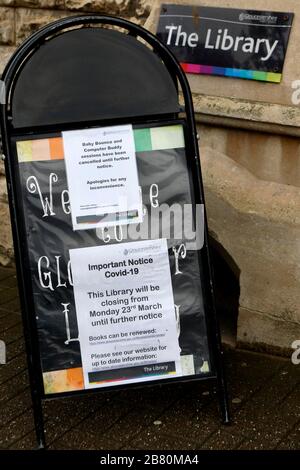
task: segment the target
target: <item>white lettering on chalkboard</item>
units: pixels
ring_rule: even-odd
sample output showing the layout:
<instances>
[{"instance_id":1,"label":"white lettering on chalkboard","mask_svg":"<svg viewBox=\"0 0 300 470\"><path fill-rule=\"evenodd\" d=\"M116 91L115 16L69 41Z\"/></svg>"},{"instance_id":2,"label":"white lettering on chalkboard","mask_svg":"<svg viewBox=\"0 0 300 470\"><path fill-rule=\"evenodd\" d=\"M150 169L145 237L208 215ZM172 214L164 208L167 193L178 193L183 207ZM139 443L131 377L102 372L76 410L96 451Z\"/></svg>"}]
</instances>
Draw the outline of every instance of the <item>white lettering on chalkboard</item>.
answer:
<instances>
[{"instance_id":1,"label":"white lettering on chalkboard","mask_svg":"<svg viewBox=\"0 0 300 470\"><path fill-rule=\"evenodd\" d=\"M181 244L177 251L176 247L172 247L175 259L175 275L181 274L182 272L179 268L179 257L180 255L183 260L186 256L186 248L184 244Z\"/></svg>"},{"instance_id":2,"label":"white lettering on chalkboard","mask_svg":"<svg viewBox=\"0 0 300 470\"><path fill-rule=\"evenodd\" d=\"M43 213L42 217L55 216L53 196L53 183L58 182L58 176L54 173L50 173L49 178L49 192L48 196L43 196L38 179L33 175L28 177L26 181L27 190L32 194L37 192L40 200ZM61 192L60 200L61 198L61 205L63 212L67 215L71 214L69 191L66 189Z\"/></svg>"},{"instance_id":3,"label":"white lettering on chalkboard","mask_svg":"<svg viewBox=\"0 0 300 470\"><path fill-rule=\"evenodd\" d=\"M43 217L47 217L49 215L53 216L56 214L53 210L53 201L52 188L53 182L57 182L58 180L58 176L54 173L50 173L49 178L49 198L46 196L44 199L43 197L38 180L35 176L32 176L28 177L26 184L28 191L33 194L37 191L39 196L42 207L44 212ZM48 213L49 210L49 214Z\"/></svg>"},{"instance_id":4,"label":"white lettering on chalkboard","mask_svg":"<svg viewBox=\"0 0 300 470\"><path fill-rule=\"evenodd\" d=\"M63 190L61 194L61 202L62 208L64 212L66 215L71 214L70 202L69 191L67 190Z\"/></svg>"},{"instance_id":5,"label":"white lettering on chalkboard","mask_svg":"<svg viewBox=\"0 0 300 470\"><path fill-rule=\"evenodd\" d=\"M61 283L61 266L60 264L61 256L55 256L56 276L53 269L50 269L50 259L46 256L41 256L38 261L37 268L38 266L38 272L39 282L42 287L49 290L53 291L57 288L63 287L67 287L67 282ZM73 281L72 277L70 259L67 264L67 279L69 284L73 287ZM54 276L56 278L56 282L54 282Z\"/></svg>"},{"instance_id":6,"label":"white lettering on chalkboard","mask_svg":"<svg viewBox=\"0 0 300 470\"><path fill-rule=\"evenodd\" d=\"M150 198L151 206L155 208L157 208L159 204L158 199L157 199L159 191L158 189L158 185L154 183L150 187Z\"/></svg>"},{"instance_id":7,"label":"white lettering on chalkboard","mask_svg":"<svg viewBox=\"0 0 300 470\"><path fill-rule=\"evenodd\" d=\"M79 341L79 338L71 338L71 334L69 320L69 308L70 303L62 303L63 311L65 318L66 333L67 339L65 342L66 346L67 345L72 342Z\"/></svg>"}]
</instances>

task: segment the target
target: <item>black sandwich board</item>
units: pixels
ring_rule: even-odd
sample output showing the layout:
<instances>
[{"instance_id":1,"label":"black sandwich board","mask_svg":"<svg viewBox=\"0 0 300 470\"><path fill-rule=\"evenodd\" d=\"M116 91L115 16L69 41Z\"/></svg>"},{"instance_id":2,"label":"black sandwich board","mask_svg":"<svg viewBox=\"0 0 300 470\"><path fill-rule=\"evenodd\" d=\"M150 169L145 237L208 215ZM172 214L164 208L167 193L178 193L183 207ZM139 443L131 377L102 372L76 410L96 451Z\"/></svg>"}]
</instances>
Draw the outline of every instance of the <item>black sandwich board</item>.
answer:
<instances>
[{"instance_id":1,"label":"black sandwich board","mask_svg":"<svg viewBox=\"0 0 300 470\"><path fill-rule=\"evenodd\" d=\"M18 277L36 430L39 448L45 448L42 400L102 390L193 380L211 380L217 383L223 423L230 422L219 332L216 316L204 201L192 100L187 80L176 59L156 37L144 29L123 19L94 14L67 18L50 24L28 38L14 54L6 67L2 78L5 85L6 103L1 104L1 128ZM184 232L175 233L176 218L184 208L191 209L187 217L194 228L199 212L203 220L196 246ZM170 236L166 237L160 224L156 236L146 230L146 220L160 219L162 208L180 211L169 219ZM120 194L132 200L126 207ZM184 106L179 105L179 89L182 93Z\"/></svg>"}]
</instances>

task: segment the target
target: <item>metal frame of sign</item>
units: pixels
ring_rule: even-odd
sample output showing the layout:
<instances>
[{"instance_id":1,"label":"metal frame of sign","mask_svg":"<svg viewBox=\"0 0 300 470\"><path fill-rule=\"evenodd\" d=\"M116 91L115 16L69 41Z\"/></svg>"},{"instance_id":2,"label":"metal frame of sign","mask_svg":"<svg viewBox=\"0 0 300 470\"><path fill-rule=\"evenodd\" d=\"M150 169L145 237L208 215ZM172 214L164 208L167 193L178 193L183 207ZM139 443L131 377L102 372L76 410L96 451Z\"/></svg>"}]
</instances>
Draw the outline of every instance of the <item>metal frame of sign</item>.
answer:
<instances>
[{"instance_id":1,"label":"metal frame of sign","mask_svg":"<svg viewBox=\"0 0 300 470\"><path fill-rule=\"evenodd\" d=\"M12 125L12 91L22 71L21 65L25 63L43 43L66 29L75 28L79 26L108 25L121 28L135 38L139 37L150 45L165 65L175 84L179 82L184 100L184 107L179 110L185 114L185 134L188 166L192 169L195 204L204 204L203 187L199 160L198 141L191 93L186 77L179 64L167 47L152 34L143 28L125 20L98 14L92 14L66 18L50 24L31 36L23 44L14 54L5 69L2 78L6 88L6 103L1 105L1 127L3 151L6 172L18 281L22 313L35 425L38 444L38 448L45 449L45 439L42 402L51 398L89 393L99 393L99 389L60 393L55 395L45 396L43 388L38 339L33 304L33 299L24 216L20 203L22 196L17 167L18 163L13 147L16 136L21 134ZM230 420L226 382L224 372L221 343L214 299L213 278L212 268L209 253L206 214L205 224L204 247L198 251L204 275L205 282L203 286L204 305L208 334L208 343L214 374L207 376L193 376L151 381L147 383L118 386L117 388L138 387L148 385L180 382L194 380L213 380L217 386L223 423L228 424ZM179 114L123 118L87 123L92 126L103 126L126 123L138 124L142 122L147 124L168 123L173 124L178 122ZM63 129L79 129L87 126L85 123L45 126L38 129L30 128L22 129L22 134L33 135L46 133L57 134ZM104 388L106 392L117 387L116 386Z\"/></svg>"}]
</instances>

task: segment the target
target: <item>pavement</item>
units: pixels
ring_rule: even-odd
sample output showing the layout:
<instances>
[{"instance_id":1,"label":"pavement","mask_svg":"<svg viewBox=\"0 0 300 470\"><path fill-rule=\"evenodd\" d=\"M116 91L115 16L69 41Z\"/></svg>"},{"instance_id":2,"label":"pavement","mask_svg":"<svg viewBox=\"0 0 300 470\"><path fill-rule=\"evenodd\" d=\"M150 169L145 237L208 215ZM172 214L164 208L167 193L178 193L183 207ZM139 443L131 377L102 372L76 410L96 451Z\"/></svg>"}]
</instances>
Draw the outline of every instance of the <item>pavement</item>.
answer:
<instances>
[{"instance_id":1,"label":"pavement","mask_svg":"<svg viewBox=\"0 0 300 470\"><path fill-rule=\"evenodd\" d=\"M204 382L193 382L102 393L80 397L47 401L43 406L47 445L49 449L150 450L253 449L300 449L300 365L294 366L288 358L260 354L237 349L225 349L225 359L232 416L232 424L228 426L221 425L216 390ZM20 310L14 269L0 268L0 340L5 341L7 349L7 363L0 366L0 449L34 449L36 445Z\"/></svg>"}]
</instances>

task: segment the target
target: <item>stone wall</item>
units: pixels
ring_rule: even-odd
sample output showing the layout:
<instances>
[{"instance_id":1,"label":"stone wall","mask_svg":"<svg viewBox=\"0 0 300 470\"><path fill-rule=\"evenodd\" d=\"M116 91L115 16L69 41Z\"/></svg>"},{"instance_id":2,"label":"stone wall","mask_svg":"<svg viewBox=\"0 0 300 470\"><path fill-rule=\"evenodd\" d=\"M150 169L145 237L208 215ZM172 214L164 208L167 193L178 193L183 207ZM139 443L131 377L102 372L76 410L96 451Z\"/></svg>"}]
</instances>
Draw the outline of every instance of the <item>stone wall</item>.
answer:
<instances>
[{"instance_id":1,"label":"stone wall","mask_svg":"<svg viewBox=\"0 0 300 470\"><path fill-rule=\"evenodd\" d=\"M68 16L78 14L82 12L94 12L117 15L138 23L143 24L148 16L151 8L152 0L0 0L0 74L1 74L7 62L17 46L23 42L28 36L49 22ZM9 265L13 263L13 253L5 176L3 161L0 164L0 218L1 222L0 237L0 265Z\"/></svg>"},{"instance_id":2,"label":"stone wall","mask_svg":"<svg viewBox=\"0 0 300 470\"><path fill-rule=\"evenodd\" d=\"M57 19L71 15L75 15L81 12L96 12L117 15L139 23L143 24L149 14L151 7L151 0L0 0L0 66L1 70L16 46L31 34L44 25Z\"/></svg>"}]
</instances>

